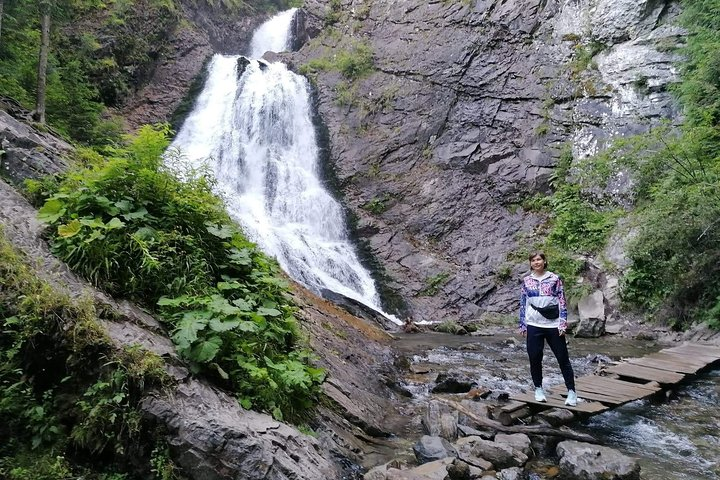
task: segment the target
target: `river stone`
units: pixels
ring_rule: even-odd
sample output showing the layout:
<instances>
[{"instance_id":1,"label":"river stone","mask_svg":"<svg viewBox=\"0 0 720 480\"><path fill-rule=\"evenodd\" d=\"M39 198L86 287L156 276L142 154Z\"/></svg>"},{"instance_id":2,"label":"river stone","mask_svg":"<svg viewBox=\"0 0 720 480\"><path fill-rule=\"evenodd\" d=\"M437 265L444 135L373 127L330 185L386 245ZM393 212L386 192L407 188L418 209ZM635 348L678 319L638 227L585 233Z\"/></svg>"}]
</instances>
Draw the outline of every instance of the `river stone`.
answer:
<instances>
[{"instance_id":1,"label":"river stone","mask_svg":"<svg viewBox=\"0 0 720 480\"><path fill-rule=\"evenodd\" d=\"M522 453L529 457L532 455L531 440L527 435L522 433L508 434L498 433L495 437L494 441L497 443L505 444Z\"/></svg>"},{"instance_id":2,"label":"river stone","mask_svg":"<svg viewBox=\"0 0 720 480\"><path fill-rule=\"evenodd\" d=\"M451 464L453 460L452 456L438 460L426 463L414 468L406 470L401 470L393 468L388 469L386 479L389 480L444 480L447 476L447 466Z\"/></svg>"},{"instance_id":3,"label":"river stone","mask_svg":"<svg viewBox=\"0 0 720 480\"><path fill-rule=\"evenodd\" d=\"M495 475L498 480L521 480L524 478L522 469L518 467L511 467L513 468L503 469Z\"/></svg>"},{"instance_id":4,"label":"river stone","mask_svg":"<svg viewBox=\"0 0 720 480\"><path fill-rule=\"evenodd\" d=\"M471 468L469 464L457 458L452 461L452 463L446 467L449 479L450 480L471 480Z\"/></svg>"},{"instance_id":5,"label":"river stone","mask_svg":"<svg viewBox=\"0 0 720 480\"><path fill-rule=\"evenodd\" d=\"M570 478L581 480L604 480L610 478L617 480L640 480L640 466L637 460L627 456L612 448L584 443L572 440L566 440L557 445L557 454L560 459L559 465L563 473Z\"/></svg>"},{"instance_id":6,"label":"river stone","mask_svg":"<svg viewBox=\"0 0 720 480\"><path fill-rule=\"evenodd\" d=\"M464 375L456 372L450 372L444 373L444 372L437 375L436 384L432 389L432 393L467 393L473 388L477 386L477 383L468 378Z\"/></svg>"},{"instance_id":7,"label":"river stone","mask_svg":"<svg viewBox=\"0 0 720 480\"><path fill-rule=\"evenodd\" d=\"M492 463L495 468L499 469L522 466L527 462L528 456L506 444L483 440L478 440L473 444L472 454L482 458Z\"/></svg>"},{"instance_id":8,"label":"river stone","mask_svg":"<svg viewBox=\"0 0 720 480\"><path fill-rule=\"evenodd\" d=\"M463 437L467 437L476 436L488 440L493 440L495 433L494 431L482 431L465 425L459 424L458 429L459 433L461 433Z\"/></svg>"},{"instance_id":9,"label":"river stone","mask_svg":"<svg viewBox=\"0 0 720 480\"><path fill-rule=\"evenodd\" d=\"M450 457L457 457L457 450L446 440L440 437L436 436L423 435L413 447L416 458L420 464L422 464Z\"/></svg>"},{"instance_id":10,"label":"river stone","mask_svg":"<svg viewBox=\"0 0 720 480\"><path fill-rule=\"evenodd\" d=\"M441 437L451 442L455 441L458 437L458 414L457 410L451 409L446 405L434 400L429 402L425 414L422 419L422 424L424 432L428 435Z\"/></svg>"}]
</instances>

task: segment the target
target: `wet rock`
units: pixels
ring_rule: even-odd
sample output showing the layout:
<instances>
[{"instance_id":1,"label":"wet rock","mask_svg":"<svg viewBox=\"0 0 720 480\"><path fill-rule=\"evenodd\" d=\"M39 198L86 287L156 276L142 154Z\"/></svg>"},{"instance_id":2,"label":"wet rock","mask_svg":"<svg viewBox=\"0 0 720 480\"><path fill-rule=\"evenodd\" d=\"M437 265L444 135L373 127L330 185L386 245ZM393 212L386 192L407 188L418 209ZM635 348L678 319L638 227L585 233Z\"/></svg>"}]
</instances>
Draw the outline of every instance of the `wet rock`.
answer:
<instances>
[{"instance_id":1,"label":"wet rock","mask_svg":"<svg viewBox=\"0 0 720 480\"><path fill-rule=\"evenodd\" d=\"M457 411L437 401L430 401L427 407L425 414L422 419L422 424L425 434L432 436L439 436L451 442L455 441L458 437L458 415Z\"/></svg>"},{"instance_id":2,"label":"wet rock","mask_svg":"<svg viewBox=\"0 0 720 480\"><path fill-rule=\"evenodd\" d=\"M447 373L440 373L436 380L436 385L432 388L432 393L466 393L478 385L476 383L465 376L454 372L449 372Z\"/></svg>"},{"instance_id":3,"label":"wet rock","mask_svg":"<svg viewBox=\"0 0 720 480\"><path fill-rule=\"evenodd\" d=\"M440 437L434 436L423 435L413 447L414 452L418 462L422 464L450 457L457 457L457 450L446 440Z\"/></svg>"},{"instance_id":4,"label":"wet rock","mask_svg":"<svg viewBox=\"0 0 720 480\"><path fill-rule=\"evenodd\" d=\"M678 13L673 1L646 1L639 7L629 0L601 0L511 2L492 0L466 4L409 0L400 8L390 0L373 1L365 16L357 16L357 4L343 0L341 11L348 15L337 23L345 38L321 34L291 56L296 66L325 55L328 50L350 48L350 38L364 39L372 48L376 71L356 83L355 105L337 106L337 85L342 79L334 72L317 73L318 109L329 131L329 160L336 168L348 205L362 223L375 227L361 233L416 319L456 318L462 323L474 321L485 311L507 313L516 309L515 265L502 264L516 248L519 235L530 234L541 219L533 213L507 207L536 192L546 192L563 144L571 143L576 159L584 158L603 148L616 137L645 130L665 117L675 118L677 111L667 87L678 80L674 55L656 46L676 40L679 33L668 27ZM578 52L590 52L593 39L605 44L583 71L573 76L569 66ZM327 12L326 2L308 1L304 8L315 24L321 24ZM372 213L362 208L370 199L392 197L384 212ZM629 181L621 177L607 194L622 195ZM633 82L645 78L652 86L647 94L638 91ZM510 279L492 273L510 270Z\"/></svg>"},{"instance_id":5,"label":"wet rock","mask_svg":"<svg viewBox=\"0 0 720 480\"><path fill-rule=\"evenodd\" d=\"M569 440L561 442L557 447L557 454L560 459L559 465L563 473L569 477L584 480L603 480L609 478L620 480L640 480L640 466L637 460L629 457L611 448Z\"/></svg>"},{"instance_id":6,"label":"wet rock","mask_svg":"<svg viewBox=\"0 0 720 480\"><path fill-rule=\"evenodd\" d=\"M471 469L470 465L456 458L453 463L447 466L446 468L448 476L445 480L471 480Z\"/></svg>"},{"instance_id":7,"label":"wet rock","mask_svg":"<svg viewBox=\"0 0 720 480\"><path fill-rule=\"evenodd\" d=\"M536 457L542 458L545 457L551 457L555 455L557 446L560 442L562 440L558 437L539 435L529 435L531 441L531 445Z\"/></svg>"},{"instance_id":8,"label":"wet rock","mask_svg":"<svg viewBox=\"0 0 720 480\"><path fill-rule=\"evenodd\" d=\"M328 289L321 289L321 296L326 299L331 301L348 312L371 323L381 326L383 329L396 331L399 327L394 322L379 312L356 300Z\"/></svg>"},{"instance_id":9,"label":"wet rock","mask_svg":"<svg viewBox=\"0 0 720 480\"><path fill-rule=\"evenodd\" d=\"M56 137L40 131L16 119L3 109L8 109L21 116L30 114L9 100L0 98L0 153L0 173L15 183L20 183L27 178L38 178L42 176L59 173L69 166L69 158L74 150L72 146Z\"/></svg>"},{"instance_id":10,"label":"wet rock","mask_svg":"<svg viewBox=\"0 0 720 480\"><path fill-rule=\"evenodd\" d=\"M505 444L529 457L532 455L531 440L527 435L521 433L513 434L506 434L498 433L493 440L497 443Z\"/></svg>"},{"instance_id":11,"label":"wet rock","mask_svg":"<svg viewBox=\"0 0 720 480\"><path fill-rule=\"evenodd\" d=\"M246 69L250 64L251 63L249 59L243 56L239 56L237 60L236 65L236 79L240 79L244 73Z\"/></svg>"},{"instance_id":12,"label":"wet rock","mask_svg":"<svg viewBox=\"0 0 720 480\"><path fill-rule=\"evenodd\" d=\"M498 480L520 480L524 479L524 475L522 469L518 467L512 467L514 468L503 469L495 475Z\"/></svg>"},{"instance_id":13,"label":"wet rock","mask_svg":"<svg viewBox=\"0 0 720 480\"><path fill-rule=\"evenodd\" d=\"M486 431L478 430L474 428L464 425L459 424L458 429L459 433L464 437L476 436L488 440L492 440L495 435L495 431Z\"/></svg>"},{"instance_id":14,"label":"wet rock","mask_svg":"<svg viewBox=\"0 0 720 480\"><path fill-rule=\"evenodd\" d=\"M511 446L501 443L484 440L478 440L473 444L472 454L491 462L493 466L499 469L522 466L527 462L528 458L525 454L512 448Z\"/></svg>"}]
</instances>

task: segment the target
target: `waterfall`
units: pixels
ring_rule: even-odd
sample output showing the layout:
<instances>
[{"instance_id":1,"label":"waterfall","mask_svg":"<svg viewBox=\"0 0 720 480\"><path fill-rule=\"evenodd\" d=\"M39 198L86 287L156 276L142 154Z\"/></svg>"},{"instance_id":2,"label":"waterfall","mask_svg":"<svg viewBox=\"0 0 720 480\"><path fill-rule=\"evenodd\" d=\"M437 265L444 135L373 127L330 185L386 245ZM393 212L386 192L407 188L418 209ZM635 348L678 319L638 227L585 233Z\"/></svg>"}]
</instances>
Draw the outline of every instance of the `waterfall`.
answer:
<instances>
[{"instance_id":1,"label":"waterfall","mask_svg":"<svg viewBox=\"0 0 720 480\"><path fill-rule=\"evenodd\" d=\"M354 299L378 311L380 302L374 282L367 271L360 263L355 250L349 239L342 208L321 183L319 168L319 151L311 115L309 87L306 79L289 71L284 64L257 60L267 51L285 51L288 47L290 26L295 13L293 9L277 15L258 28L252 38L250 61L240 56L215 55L209 66L208 80L193 109L172 144L194 165L209 164L217 179L220 194L225 198L230 214L241 224L246 235L258 244L264 252L276 258L283 269L293 278L316 292L327 289Z\"/></svg>"}]
</instances>

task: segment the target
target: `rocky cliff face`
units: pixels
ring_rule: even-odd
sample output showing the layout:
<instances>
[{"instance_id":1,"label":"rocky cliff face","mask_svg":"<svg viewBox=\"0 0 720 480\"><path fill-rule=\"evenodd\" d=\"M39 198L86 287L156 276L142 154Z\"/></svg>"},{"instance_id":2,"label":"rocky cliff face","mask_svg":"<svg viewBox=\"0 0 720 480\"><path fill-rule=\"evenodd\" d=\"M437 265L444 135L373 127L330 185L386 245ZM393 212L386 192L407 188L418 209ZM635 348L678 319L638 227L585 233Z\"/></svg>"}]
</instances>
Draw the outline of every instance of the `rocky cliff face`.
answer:
<instances>
[{"instance_id":1,"label":"rocky cliff face","mask_svg":"<svg viewBox=\"0 0 720 480\"><path fill-rule=\"evenodd\" d=\"M359 218L359 229L390 276L392 285L408 302L410 314L419 320L475 319L487 311L510 312L516 305L516 279L526 267L512 255L531 245L540 219L517 205L534 192L545 191L563 148L571 148L576 160L595 153L615 137L640 132L663 119L678 116L667 87L678 79L674 64L678 57L668 49L682 40L683 31L672 24L679 11L675 2L660 0L474 0L466 1L376 0L327 2L310 0L305 3L307 32L321 32L289 58L296 69L315 58L335 62L340 51L356 52L359 44L372 47L374 71L362 79L346 78L334 68L320 68L314 78L318 93L318 109L328 129L330 156L350 208Z\"/></svg>"}]
</instances>

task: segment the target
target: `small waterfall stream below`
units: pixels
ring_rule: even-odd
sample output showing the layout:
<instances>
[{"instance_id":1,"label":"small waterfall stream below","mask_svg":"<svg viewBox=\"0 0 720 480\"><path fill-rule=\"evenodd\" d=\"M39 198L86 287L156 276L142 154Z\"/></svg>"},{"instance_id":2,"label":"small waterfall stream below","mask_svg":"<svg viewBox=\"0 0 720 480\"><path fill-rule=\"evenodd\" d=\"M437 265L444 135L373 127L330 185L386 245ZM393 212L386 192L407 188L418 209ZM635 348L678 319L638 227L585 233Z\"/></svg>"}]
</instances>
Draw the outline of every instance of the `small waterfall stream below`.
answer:
<instances>
[{"instance_id":1,"label":"small waterfall stream below","mask_svg":"<svg viewBox=\"0 0 720 480\"><path fill-rule=\"evenodd\" d=\"M604 444L640 460L642 480L720 480L720 370L716 369L703 374L684 384L667 400L641 400L593 417L586 422L571 426L577 430L592 435ZM488 388L494 392L514 392L527 391L531 383L524 343L518 336L497 332L487 336L457 336L441 334L398 334L397 350L409 360L412 372L430 370L431 374L409 373L404 385L413 395L412 403L422 404L429 398L434 374L448 372L475 380L479 386ZM644 356L662 348L653 342L608 336L595 339L570 338L569 348L576 376L592 374L598 366L597 360L619 360L623 358ZM562 384L563 380L552 353L546 348L544 366L545 386ZM543 480L553 478L540 473L531 475L533 480ZM417 431L419 419L405 427Z\"/></svg>"},{"instance_id":2,"label":"small waterfall stream below","mask_svg":"<svg viewBox=\"0 0 720 480\"><path fill-rule=\"evenodd\" d=\"M320 153L312 120L309 85L306 79L289 71L282 62L269 63L258 59L267 51L281 52L288 49L290 27L296 12L292 9L277 15L260 26L253 35L250 57L215 55L209 65L207 81L193 109L171 145L198 168L207 162L217 178L219 193L224 197L230 214L238 220L247 236L258 244L264 252L276 258L283 269L293 278L318 293L327 289L358 301L381 313L380 301L373 279L362 265L349 238L342 207L324 186L320 174Z\"/></svg>"}]
</instances>

